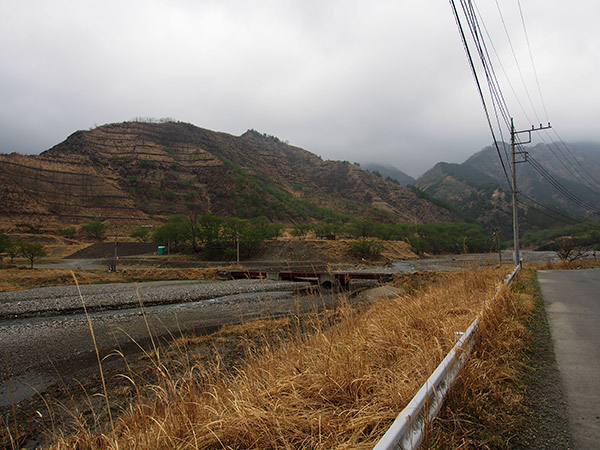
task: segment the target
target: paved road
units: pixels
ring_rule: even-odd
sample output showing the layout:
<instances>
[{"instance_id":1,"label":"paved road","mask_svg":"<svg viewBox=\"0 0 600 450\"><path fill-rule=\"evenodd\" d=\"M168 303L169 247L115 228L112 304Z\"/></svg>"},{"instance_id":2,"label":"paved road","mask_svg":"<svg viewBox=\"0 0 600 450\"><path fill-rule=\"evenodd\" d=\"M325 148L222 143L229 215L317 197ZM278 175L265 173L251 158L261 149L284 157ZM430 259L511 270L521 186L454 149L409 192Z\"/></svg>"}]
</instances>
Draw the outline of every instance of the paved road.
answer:
<instances>
[{"instance_id":1,"label":"paved road","mask_svg":"<svg viewBox=\"0 0 600 450\"><path fill-rule=\"evenodd\" d=\"M600 449L600 268L586 270L556 271L538 271L538 278L545 304L559 368L566 392L572 440L577 450Z\"/></svg>"}]
</instances>

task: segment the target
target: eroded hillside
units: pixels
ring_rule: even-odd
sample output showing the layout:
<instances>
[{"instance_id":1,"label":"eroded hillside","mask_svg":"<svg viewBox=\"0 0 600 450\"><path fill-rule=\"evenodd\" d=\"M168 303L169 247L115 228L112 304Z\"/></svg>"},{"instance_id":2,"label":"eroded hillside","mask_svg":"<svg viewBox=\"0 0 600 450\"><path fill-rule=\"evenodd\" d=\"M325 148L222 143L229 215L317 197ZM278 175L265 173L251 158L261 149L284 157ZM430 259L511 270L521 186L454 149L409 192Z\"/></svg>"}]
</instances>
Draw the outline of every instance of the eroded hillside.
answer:
<instances>
[{"instance_id":1,"label":"eroded hillside","mask_svg":"<svg viewBox=\"0 0 600 450\"><path fill-rule=\"evenodd\" d=\"M170 122L164 123L126 122L101 126L89 131L77 131L61 143L39 155L27 156L16 154L0 155L0 176L3 216L10 222L75 223L93 219L111 219L117 221L144 221L163 218L175 213L247 217L265 216L271 219L291 223L322 219L338 214L353 217L376 217L386 210L390 219L407 222L436 222L454 220L453 214L420 198L411 192L346 162L326 161L308 151L288 145L275 137L249 131L238 137L199 128L190 124Z\"/></svg>"}]
</instances>

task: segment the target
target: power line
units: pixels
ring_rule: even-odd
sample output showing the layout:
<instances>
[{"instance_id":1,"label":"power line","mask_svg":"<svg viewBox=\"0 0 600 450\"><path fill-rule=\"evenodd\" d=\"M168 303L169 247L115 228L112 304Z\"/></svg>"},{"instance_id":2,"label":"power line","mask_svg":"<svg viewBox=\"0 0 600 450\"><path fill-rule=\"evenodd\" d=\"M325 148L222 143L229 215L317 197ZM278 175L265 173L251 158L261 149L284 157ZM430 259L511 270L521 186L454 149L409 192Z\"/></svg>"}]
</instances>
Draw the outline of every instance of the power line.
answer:
<instances>
[{"instance_id":1,"label":"power line","mask_svg":"<svg viewBox=\"0 0 600 450\"><path fill-rule=\"evenodd\" d=\"M495 0L496 6L502 22L509 44L516 66L524 88L530 104L533 110L535 116L538 122L541 122L537 113L536 109L534 105L526 83L513 46L503 14L499 4L497 0Z\"/></svg>"},{"instance_id":2,"label":"power line","mask_svg":"<svg viewBox=\"0 0 600 450\"><path fill-rule=\"evenodd\" d=\"M538 76L536 68L534 61L530 43L526 27L523 13L520 0L517 0L520 15L526 40L530 58L535 78L540 99L545 115L547 122L549 117L544 100L542 93Z\"/></svg>"},{"instance_id":3,"label":"power line","mask_svg":"<svg viewBox=\"0 0 600 450\"><path fill-rule=\"evenodd\" d=\"M490 131L492 135L494 144L506 178L509 185L511 185L511 180L509 176L503 159L502 158L492 123L490 117L488 109L483 92L471 53L464 31L454 0L450 0L450 3L455 19L463 45L477 88L479 95L487 120ZM473 29L469 21L464 2L461 0L461 4L471 31L473 34Z\"/></svg>"},{"instance_id":4,"label":"power line","mask_svg":"<svg viewBox=\"0 0 600 450\"><path fill-rule=\"evenodd\" d=\"M545 179L561 193L567 198L575 203L582 208L588 211L593 212L600 212L600 210L589 204L570 191L555 178L536 160L532 156L528 156L527 160L534 169Z\"/></svg>"},{"instance_id":5,"label":"power line","mask_svg":"<svg viewBox=\"0 0 600 450\"><path fill-rule=\"evenodd\" d=\"M593 176L590 175L573 154L566 144L562 140L555 130L556 135L570 154L570 158L564 153L560 147L553 142L549 143L542 138L547 147L554 155L557 159L569 172L574 178L578 178L582 181L584 186L595 194L600 196L600 192L590 183L590 180L600 188L600 185ZM548 118L548 113L542 92L540 83L533 55L525 22L523 11L520 0L517 0L518 7L524 34L535 79L539 97L547 120ZM583 176L579 170L571 163L573 159L580 167L582 171L586 173L587 177ZM558 154L554 151L553 146L562 155L563 161ZM496 3L499 9L497 0Z\"/></svg>"},{"instance_id":6,"label":"power line","mask_svg":"<svg viewBox=\"0 0 600 450\"><path fill-rule=\"evenodd\" d=\"M555 129L554 132L559 141L564 147L570 155L571 157L577 164L587 177L585 177L589 184L590 181L597 186L600 187L600 182L597 181L596 177L589 173L584 165L578 160L569 147L562 139ZM582 179L584 178L578 170L578 173ZM561 148L557 146L559 149Z\"/></svg>"},{"instance_id":7,"label":"power line","mask_svg":"<svg viewBox=\"0 0 600 450\"><path fill-rule=\"evenodd\" d=\"M486 42L481 31L480 22L483 23L484 29L487 29L478 10L470 0L466 4L464 0L460 0L462 5L470 27L472 36L480 57L481 63L487 80L491 98L497 115L497 109L499 109L506 125L508 126L510 122L510 115L506 102L496 75L493 63L488 50ZM499 128L501 132L501 125L498 123Z\"/></svg>"},{"instance_id":8,"label":"power line","mask_svg":"<svg viewBox=\"0 0 600 450\"><path fill-rule=\"evenodd\" d=\"M539 212L551 218L562 222L566 224L576 224L581 222L553 208L543 204L530 197L526 195L521 192L518 196L525 198L539 207L548 211L556 215L554 216L549 214L540 209Z\"/></svg>"},{"instance_id":9,"label":"power line","mask_svg":"<svg viewBox=\"0 0 600 450\"><path fill-rule=\"evenodd\" d=\"M503 66L479 11L472 0L460 0L461 7L487 83L491 102L499 132L502 137L501 118L510 129L512 158L512 180L509 176L498 143L487 103L471 51L460 16L454 0L450 0L450 3L481 101L501 164L508 183L512 188L513 208L514 259L516 266L520 264L517 197L516 166L518 162L527 162L549 183L559 192L578 206L588 211L598 212L599 210L587 203L569 190L532 157L527 158L527 152L522 149L522 143L531 143L531 132L545 130L552 127L540 125L538 129L533 126L530 130L515 131L514 124L496 74L481 27L482 24L502 69L526 117L528 117ZM502 22L514 60L526 94L535 116L539 120L537 112L522 72L499 2L494 0ZM547 110L544 103L526 28L522 8L518 0L519 11L529 51L529 55L535 75L539 95L547 118ZM546 144L561 164L574 176L577 171L573 171L568 165L570 161L559 148L562 160L550 145ZM518 134L529 134L529 139L525 142L518 142ZM560 216L567 217L531 199L535 203ZM526 155L525 161L517 161L516 156L520 154ZM504 142L504 152L508 162L508 156Z\"/></svg>"},{"instance_id":10,"label":"power line","mask_svg":"<svg viewBox=\"0 0 600 450\"><path fill-rule=\"evenodd\" d=\"M517 0L518 7L524 34L533 71L540 100L547 120L549 116L544 99L533 55L522 8L521 1ZM596 194L600 194L600 192L596 191L589 183L588 179L584 178L576 167L571 164L574 171L566 165L554 151L552 148L553 144L563 157L565 162L570 163L570 159L565 155L558 145L553 142L549 144L544 140L547 146L568 171L575 177L579 177L588 189L592 190ZM600 183L595 180L580 163L555 130L556 135L570 154L572 160L575 160L581 168L588 176L590 180L591 180L600 187Z\"/></svg>"},{"instance_id":11,"label":"power line","mask_svg":"<svg viewBox=\"0 0 600 450\"><path fill-rule=\"evenodd\" d=\"M570 174L575 179L579 179L581 182L583 187L595 195L600 195L600 190L591 183L590 182L591 179L599 188L600 186L590 174L589 179L583 176L579 169L571 162L574 161L580 166L582 170L587 171L583 165L578 160L566 144L561 142L570 154L570 157L564 153L562 149L553 141L549 143L542 137L542 140L547 148Z\"/></svg>"}]
</instances>

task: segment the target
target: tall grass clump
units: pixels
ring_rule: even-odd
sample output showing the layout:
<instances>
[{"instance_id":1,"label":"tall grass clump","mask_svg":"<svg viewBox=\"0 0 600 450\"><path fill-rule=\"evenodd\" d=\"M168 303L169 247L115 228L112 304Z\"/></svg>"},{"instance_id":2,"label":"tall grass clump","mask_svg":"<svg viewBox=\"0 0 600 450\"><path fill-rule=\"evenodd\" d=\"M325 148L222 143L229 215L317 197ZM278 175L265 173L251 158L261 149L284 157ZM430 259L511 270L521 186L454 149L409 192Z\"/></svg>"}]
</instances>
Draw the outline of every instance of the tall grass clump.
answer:
<instances>
[{"instance_id":1,"label":"tall grass clump","mask_svg":"<svg viewBox=\"0 0 600 450\"><path fill-rule=\"evenodd\" d=\"M524 402L524 394L525 390L523 376L526 361L525 354L531 337L527 324L536 306L536 300L529 287L534 284L535 274L534 270L523 270L511 289L504 287L500 290L495 301L489 304L482 315L478 335L478 342L473 353L460 373L448 398L447 403L435 426L426 448L439 449L481 449L512 448L510 443L518 437L524 420L528 415Z\"/></svg>"},{"instance_id":2,"label":"tall grass clump","mask_svg":"<svg viewBox=\"0 0 600 450\"><path fill-rule=\"evenodd\" d=\"M490 300L504 274L495 269L484 270L440 275L434 284L410 294L380 299L362 312L346 304L340 306L335 323L311 322L309 333L304 326L292 339L268 341L259 349L249 342L243 364L224 369L224 362L217 357L212 365L196 364L192 359L184 375L159 377L159 382L145 388L154 394L126 408L115 422L113 431L90 433L81 432L59 438L53 449L288 449L365 449L373 446L454 344L454 331L464 331L482 308L485 300ZM157 361L157 367L162 371L163 363Z\"/></svg>"}]
</instances>

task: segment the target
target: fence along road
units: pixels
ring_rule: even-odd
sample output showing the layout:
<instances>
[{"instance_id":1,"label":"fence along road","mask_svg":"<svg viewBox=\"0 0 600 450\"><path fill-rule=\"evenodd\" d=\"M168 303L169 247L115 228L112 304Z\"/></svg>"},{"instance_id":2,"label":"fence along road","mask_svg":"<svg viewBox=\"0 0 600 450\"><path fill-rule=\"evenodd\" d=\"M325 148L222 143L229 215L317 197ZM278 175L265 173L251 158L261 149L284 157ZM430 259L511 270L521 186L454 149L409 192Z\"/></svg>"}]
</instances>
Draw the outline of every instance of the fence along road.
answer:
<instances>
[{"instance_id":1,"label":"fence along road","mask_svg":"<svg viewBox=\"0 0 600 450\"><path fill-rule=\"evenodd\" d=\"M541 288L549 323L559 370L565 388L571 435L576 448L582 450L600 448L600 295L600 269L588 269L584 270L570 270L538 271L538 280Z\"/></svg>"},{"instance_id":2,"label":"fence along road","mask_svg":"<svg viewBox=\"0 0 600 450\"><path fill-rule=\"evenodd\" d=\"M453 383L460 369L470 353L475 341L475 332L479 323L479 317L471 323L467 330L460 338L452 349L410 402L399 415L380 441L375 445L374 450L409 450L417 449L424 436L426 425L437 415L445 397ZM505 285L510 285L520 269L518 265L505 281Z\"/></svg>"}]
</instances>

